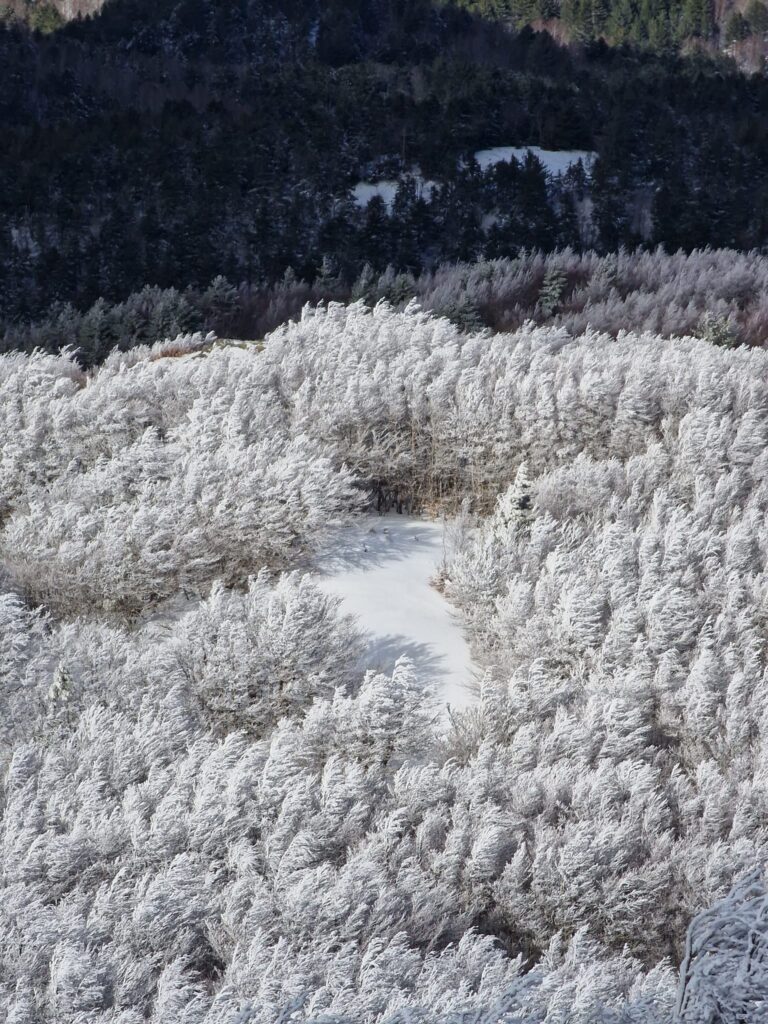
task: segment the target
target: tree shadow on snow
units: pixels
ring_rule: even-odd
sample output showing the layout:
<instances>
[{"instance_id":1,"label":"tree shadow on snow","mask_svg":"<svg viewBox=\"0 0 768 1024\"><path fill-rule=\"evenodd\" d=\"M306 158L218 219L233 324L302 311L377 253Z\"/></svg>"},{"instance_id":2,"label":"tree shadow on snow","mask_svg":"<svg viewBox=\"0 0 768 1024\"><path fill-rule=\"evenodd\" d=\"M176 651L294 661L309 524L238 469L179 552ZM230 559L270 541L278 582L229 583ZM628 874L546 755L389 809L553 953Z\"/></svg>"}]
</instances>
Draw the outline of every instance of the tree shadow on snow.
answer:
<instances>
[{"instance_id":1,"label":"tree shadow on snow","mask_svg":"<svg viewBox=\"0 0 768 1024\"><path fill-rule=\"evenodd\" d=\"M412 662L420 678L427 682L440 682L449 671L445 655L437 654L431 645L417 642L405 636L392 634L380 636L368 632L365 635L366 647L363 659L365 669L373 669L390 676L398 659L405 656Z\"/></svg>"},{"instance_id":2,"label":"tree shadow on snow","mask_svg":"<svg viewBox=\"0 0 768 1024\"><path fill-rule=\"evenodd\" d=\"M436 567L443 558L443 546L441 530L438 524L404 518L378 517L368 524L356 523L348 528L340 530L324 545L317 557L317 569L323 576L358 569L374 568L393 561L399 561L413 556L415 546L433 555Z\"/></svg>"}]
</instances>

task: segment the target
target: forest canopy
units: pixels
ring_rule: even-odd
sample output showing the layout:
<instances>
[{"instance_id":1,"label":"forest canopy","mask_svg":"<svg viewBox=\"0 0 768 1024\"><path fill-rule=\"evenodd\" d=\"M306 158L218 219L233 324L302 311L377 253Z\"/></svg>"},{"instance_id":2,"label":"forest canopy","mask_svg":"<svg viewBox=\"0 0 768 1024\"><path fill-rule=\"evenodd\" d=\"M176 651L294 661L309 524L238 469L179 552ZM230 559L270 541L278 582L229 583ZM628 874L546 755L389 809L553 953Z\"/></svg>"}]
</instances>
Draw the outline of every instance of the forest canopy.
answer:
<instances>
[{"instance_id":1,"label":"forest canopy","mask_svg":"<svg viewBox=\"0 0 768 1024\"><path fill-rule=\"evenodd\" d=\"M0 1013L9 1024L759 1024L768 1004L768 538L768 79L763 73L768 7L689 0L230 0L0 0ZM394 565L387 594L373 589L375 615L389 602L416 620L436 607L453 636L459 707L424 666L447 658L421 635L371 625L328 586L384 556ZM419 553L423 590L413 597L406 568L427 533L443 554Z\"/></svg>"},{"instance_id":2,"label":"forest canopy","mask_svg":"<svg viewBox=\"0 0 768 1024\"><path fill-rule=\"evenodd\" d=\"M263 348L192 337L112 355L89 376L66 354L0 356L2 430L0 531L3 802L0 1007L11 1021L314 1022L559 1022L565 1001L590 1022L669 1022L678 1001L682 1020L699 1023L712 1004L743 1020L763 994L766 825L764 794L766 516L766 351L625 332L621 337L528 325L511 334L468 333L419 311L357 306L313 310L269 335ZM386 479L410 491L417 503L459 509L475 523L446 561L442 585L461 617L484 675L477 705L445 724L407 658L388 676L371 669L361 634L309 575L318 546L365 506L370 481Z\"/></svg>"}]
</instances>

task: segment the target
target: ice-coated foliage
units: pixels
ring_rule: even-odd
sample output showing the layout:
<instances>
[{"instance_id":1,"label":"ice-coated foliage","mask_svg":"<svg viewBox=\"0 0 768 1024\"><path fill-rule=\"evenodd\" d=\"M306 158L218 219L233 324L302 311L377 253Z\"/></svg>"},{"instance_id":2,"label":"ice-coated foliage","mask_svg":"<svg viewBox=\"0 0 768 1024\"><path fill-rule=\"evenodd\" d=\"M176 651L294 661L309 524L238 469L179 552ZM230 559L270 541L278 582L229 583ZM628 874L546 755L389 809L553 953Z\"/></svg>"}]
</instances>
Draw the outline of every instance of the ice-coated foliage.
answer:
<instances>
[{"instance_id":1,"label":"ice-coated foliage","mask_svg":"<svg viewBox=\"0 0 768 1024\"><path fill-rule=\"evenodd\" d=\"M590 328L615 335L629 329L637 333L652 331L665 337L695 335L726 346L742 344L764 345L768 323L768 300L766 296L767 260L759 254L708 249L668 252L660 248L652 251L623 251L602 255L592 252L525 253L515 259L486 260L471 264L445 265L412 279L410 291L424 308L447 314L454 309L473 310L484 322L498 330L515 329L529 319L567 328L574 335ZM368 291L375 297L387 297L392 274L382 276Z\"/></svg>"},{"instance_id":2,"label":"ice-coated foliage","mask_svg":"<svg viewBox=\"0 0 768 1024\"><path fill-rule=\"evenodd\" d=\"M26 673L28 736L6 753L0 948L10 984L0 990L4 1018L18 1023L37 1020L276 1021L288 1005L295 1005L294 1020L463 1020L458 1011L508 1006L541 1021L564 998L597 1012L607 997L620 1007L626 997L649 1008L670 1002L670 978L664 971L638 982L639 965L622 954L612 957L584 935L553 941L542 964L529 975L481 930L478 890L498 860L498 822L481 823L473 838L470 807L457 806L458 820L452 821L458 778L449 763L442 767L425 694L405 662L388 678L352 673L358 655L348 623L334 618L333 605L305 579L288 576L271 593L265 580L256 581L244 597L218 590L164 630L153 620L132 634L105 627L52 626L44 637L28 622L27 646L38 645L36 662ZM237 728L232 709L246 680L278 694L278 681L294 681L277 726L243 717L247 732ZM69 680L66 710L48 684L61 674ZM214 672L227 715L209 697ZM322 682L331 665L341 685L331 692ZM13 646L21 628L3 621ZM308 691L303 707L298 691L302 680ZM394 1012L408 1008L416 1015L397 1018Z\"/></svg>"},{"instance_id":3,"label":"ice-coated foliage","mask_svg":"<svg viewBox=\"0 0 768 1024\"><path fill-rule=\"evenodd\" d=\"M747 1020L764 998L758 968L765 956L765 896L757 869L768 856L766 660L766 352L716 347L699 338L585 334L528 326L511 335L466 334L417 310L331 306L274 332L261 350L194 340L120 357L85 376L67 355L0 358L1 459L0 754L3 782L0 828L0 1017L16 1024L276 1024L669 1024L673 1021ZM370 669L356 628L305 574L319 536L377 480L426 502L463 507L443 579L487 675L478 704L445 727L434 700L405 658L387 676Z\"/></svg>"},{"instance_id":4,"label":"ice-coated foliage","mask_svg":"<svg viewBox=\"0 0 768 1024\"><path fill-rule=\"evenodd\" d=\"M733 1024L749 1020L763 1020L768 1012L768 898L761 870L756 869L740 880L726 897L696 917L689 927L685 957L681 970L680 994L677 1008L680 1021Z\"/></svg>"},{"instance_id":5,"label":"ice-coated foliage","mask_svg":"<svg viewBox=\"0 0 768 1024\"><path fill-rule=\"evenodd\" d=\"M189 338L134 354L115 354L95 376L85 378L67 357L5 357L0 372L0 430L6 439L0 457L3 526L0 553L6 569L26 595L68 615L82 611L133 614L149 603L186 590L197 591L215 578L240 583L263 565L281 565L312 544L340 511L355 507L349 474L340 466L332 466L320 442L293 430L277 384L253 348L226 347L195 355L202 339Z\"/></svg>"}]
</instances>

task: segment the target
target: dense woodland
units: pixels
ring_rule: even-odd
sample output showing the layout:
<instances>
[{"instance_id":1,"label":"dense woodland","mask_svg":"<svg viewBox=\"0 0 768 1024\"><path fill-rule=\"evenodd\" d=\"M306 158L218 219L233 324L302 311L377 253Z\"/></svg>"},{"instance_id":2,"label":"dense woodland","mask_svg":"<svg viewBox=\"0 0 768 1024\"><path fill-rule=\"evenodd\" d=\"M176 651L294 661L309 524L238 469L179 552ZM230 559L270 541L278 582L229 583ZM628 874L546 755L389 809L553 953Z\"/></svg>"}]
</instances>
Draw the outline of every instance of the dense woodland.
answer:
<instances>
[{"instance_id":1,"label":"dense woodland","mask_svg":"<svg viewBox=\"0 0 768 1024\"><path fill-rule=\"evenodd\" d=\"M730 2L713 4L710 0L647 0L641 5L628 0L437 0L443 7L454 6L493 21L519 28L535 23L545 23L557 34L572 41L603 38L614 45L626 42L657 49L671 48L694 43L726 45L752 38L761 44L768 29L768 8L762 0L748 0L747 5ZM106 0L4 0L1 10L9 20L20 20L43 32L55 31L68 20L99 14ZM340 14L347 15L342 28L354 27L360 13L363 21L371 9L382 9L383 4L337 2L318 2L304 4L307 10L320 17L326 14L337 22Z\"/></svg>"},{"instance_id":2,"label":"dense woodland","mask_svg":"<svg viewBox=\"0 0 768 1024\"><path fill-rule=\"evenodd\" d=\"M735 6L672 0L230 0L0 0L0 1019L18 1024L760 1024L768 1007L768 397L768 78L743 69L760 66L768 16L761 0ZM359 625L315 579L350 527L368 531L382 494L451 523L433 583L469 642L479 688L465 710L450 709L405 656L384 673ZM555 176L531 154L482 169L474 153L504 145L596 154ZM356 184L398 181L395 197L361 204Z\"/></svg>"},{"instance_id":3,"label":"dense woodland","mask_svg":"<svg viewBox=\"0 0 768 1024\"><path fill-rule=\"evenodd\" d=\"M446 262L512 258L531 248L614 251L620 246L762 248L768 237L768 79L743 74L728 60L610 48L599 42L565 49L542 31L505 32L471 12L429 4L386 2L322 7L315 19L305 5L259 0L226 4L114 0L99 17L44 35L13 25L0 30L0 262L0 309L4 322L37 320L52 302L68 302L83 312L99 298L118 303L145 286L204 289L219 275L250 288L280 281L288 270L311 284L327 264L350 287L366 266L419 274ZM599 154L591 176L578 167L554 179L532 158L480 171L471 154L494 145L537 145L547 149L582 149ZM351 198L355 182L402 175L404 181L391 210L377 198L361 209ZM423 197L407 175L416 167L439 186Z\"/></svg>"},{"instance_id":4,"label":"dense woodland","mask_svg":"<svg viewBox=\"0 0 768 1024\"><path fill-rule=\"evenodd\" d=\"M647 0L643 3L636 3L631 0L458 0L460 6L488 18L506 20L519 28L537 21L548 23L557 32L570 40L603 39L614 45L628 43L660 50L675 48L687 44L730 43L752 36L762 41L768 25L768 10L762 0L751 0L743 11L735 4L720 4L705 0Z\"/></svg>"},{"instance_id":5,"label":"dense woodland","mask_svg":"<svg viewBox=\"0 0 768 1024\"><path fill-rule=\"evenodd\" d=\"M766 857L766 408L767 352L757 348L723 349L703 339L569 332L529 325L512 334L468 334L425 313L358 306L311 311L257 345L212 345L200 336L114 354L89 376L68 356L8 354L0 358L0 534L2 863L0 1012L14 1024L78 1022L393 1024L663 1024L711 1021L758 1022L767 995L768 901L760 868ZM386 479L426 504L462 510L442 575L485 674L478 704L446 723L407 659L388 677L369 670L362 636L305 574L338 525L364 508L371 481Z\"/></svg>"}]
</instances>

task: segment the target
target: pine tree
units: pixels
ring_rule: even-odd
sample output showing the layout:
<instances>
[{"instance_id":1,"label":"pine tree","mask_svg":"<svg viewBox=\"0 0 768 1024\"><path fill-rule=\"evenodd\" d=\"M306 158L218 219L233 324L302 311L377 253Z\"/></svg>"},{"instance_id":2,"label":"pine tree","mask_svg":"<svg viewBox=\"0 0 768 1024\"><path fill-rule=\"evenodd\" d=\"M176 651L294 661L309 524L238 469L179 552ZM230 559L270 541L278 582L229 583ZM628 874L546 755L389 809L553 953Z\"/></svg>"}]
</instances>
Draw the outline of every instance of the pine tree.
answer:
<instances>
[{"instance_id":1,"label":"pine tree","mask_svg":"<svg viewBox=\"0 0 768 1024\"><path fill-rule=\"evenodd\" d=\"M558 267L550 267L546 271L539 295L538 306L542 316L547 320L554 315L561 300L566 284L566 277Z\"/></svg>"}]
</instances>

